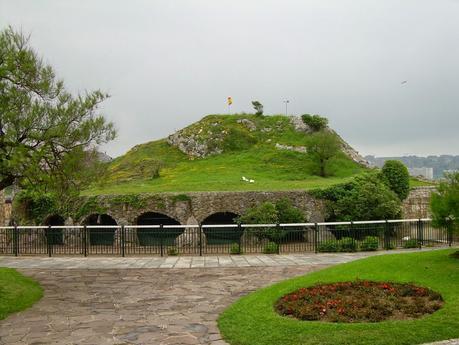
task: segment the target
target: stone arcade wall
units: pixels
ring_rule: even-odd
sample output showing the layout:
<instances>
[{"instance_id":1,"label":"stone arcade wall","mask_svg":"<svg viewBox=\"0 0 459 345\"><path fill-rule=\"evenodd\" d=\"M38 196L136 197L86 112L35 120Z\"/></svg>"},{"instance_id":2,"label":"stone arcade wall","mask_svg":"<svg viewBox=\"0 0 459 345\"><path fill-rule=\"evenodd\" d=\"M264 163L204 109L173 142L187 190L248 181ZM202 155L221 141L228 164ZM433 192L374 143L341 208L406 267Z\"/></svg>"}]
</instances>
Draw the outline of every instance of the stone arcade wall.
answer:
<instances>
[{"instance_id":1,"label":"stone arcade wall","mask_svg":"<svg viewBox=\"0 0 459 345\"><path fill-rule=\"evenodd\" d=\"M316 199L306 192L302 191L279 191L277 192L190 192L185 194L171 193L152 194L147 196L143 196L141 207L127 203L120 202L116 196L102 196L98 198L98 202L106 212L104 212L116 220L118 224L136 224L137 217L147 212L155 212L164 214L179 221L182 225L198 224L211 215L218 212L232 212L236 214L242 214L247 208L265 201L273 201L285 198L290 199L294 205L303 211L308 220L312 222L324 220L324 206L322 201ZM80 224L85 218L84 216L74 221Z\"/></svg>"}]
</instances>

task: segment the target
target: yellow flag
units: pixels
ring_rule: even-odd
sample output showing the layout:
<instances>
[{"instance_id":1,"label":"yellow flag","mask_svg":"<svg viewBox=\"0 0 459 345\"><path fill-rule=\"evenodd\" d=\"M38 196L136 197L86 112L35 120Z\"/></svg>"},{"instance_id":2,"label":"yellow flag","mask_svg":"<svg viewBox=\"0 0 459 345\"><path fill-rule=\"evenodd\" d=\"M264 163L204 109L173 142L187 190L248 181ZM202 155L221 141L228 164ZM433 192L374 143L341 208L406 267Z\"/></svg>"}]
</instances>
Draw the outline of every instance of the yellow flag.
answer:
<instances>
[{"instance_id":1,"label":"yellow flag","mask_svg":"<svg viewBox=\"0 0 459 345\"><path fill-rule=\"evenodd\" d=\"M233 97L227 97L227 104L230 105L233 103L232 98Z\"/></svg>"}]
</instances>

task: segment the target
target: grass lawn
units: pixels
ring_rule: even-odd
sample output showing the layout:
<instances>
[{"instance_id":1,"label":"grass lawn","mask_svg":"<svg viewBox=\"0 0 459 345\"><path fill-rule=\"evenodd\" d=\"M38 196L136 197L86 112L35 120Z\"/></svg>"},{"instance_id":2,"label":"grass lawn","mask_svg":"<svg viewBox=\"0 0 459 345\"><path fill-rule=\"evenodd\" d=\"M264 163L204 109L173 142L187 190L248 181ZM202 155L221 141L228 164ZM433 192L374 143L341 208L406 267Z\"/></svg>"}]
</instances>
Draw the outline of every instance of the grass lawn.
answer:
<instances>
[{"instance_id":1,"label":"grass lawn","mask_svg":"<svg viewBox=\"0 0 459 345\"><path fill-rule=\"evenodd\" d=\"M13 269L5 268L0 268L0 320L8 316L9 314L23 310L31 306L42 297L43 293L42 289L38 283L33 280L22 275Z\"/></svg>"},{"instance_id":2,"label":"grass lawn","mask_svg":"<svg viewBox=\"0 0 459 345\"><path fill-rule=\"evenodd\" d=\"M378 256L339 265L310 274L282 282L260 290L242 298L232 305L220 316L218 323L224 339L232 345L290 345L329 344L378 345L417 344L459 337L459 260L449 256L455 249L417 253L397 254ZM418 285L428 287L442 294L445 301L443 308L433 314L415 320L401 321L388 321L377 323L330 323L311 321L300 321L278 315L273 308L275 301L282 296L299 288L312 285L318 282L326 283L340 281L356 280L356 278L379 281L412 282Z\"/></svg>"}]
</instances>

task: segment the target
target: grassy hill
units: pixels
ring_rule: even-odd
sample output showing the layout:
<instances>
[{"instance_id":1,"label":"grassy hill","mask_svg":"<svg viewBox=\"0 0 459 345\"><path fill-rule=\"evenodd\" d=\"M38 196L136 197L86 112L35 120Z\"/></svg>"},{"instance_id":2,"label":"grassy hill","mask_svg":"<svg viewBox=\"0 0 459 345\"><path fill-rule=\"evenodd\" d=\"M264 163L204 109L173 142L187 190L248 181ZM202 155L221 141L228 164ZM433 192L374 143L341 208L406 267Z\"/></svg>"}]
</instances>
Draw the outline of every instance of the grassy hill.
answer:
<instances>
[{"instance_id":1,"label":"grassy hill","mask_svg":"<svg viewBox=\"0 0 459 345\"><path fill-rule=\"evenodd\" d=\"M334 176L323 178L314 175L314 166L307 154L279 147L277 144L297 148L305 146L309 133L296 129L289 117L279 115L262 117L254 115L242 114L240 115L210 115L180 131L173 139L184 139L180 150L177 143L171 144L168 138L137 145L124 155L117 158L110 162L105 176L101 179L102 183L87 190L84 194L122 194L150 192L201 191L286 190L323 187L346 181L357 174L362 173L366 168L356 163L342 152L333 160L330 170ZM190 153L194 149L205 151L203 155ZM242 180L242 176L256 181L250 184ZM189 149L188 154L181 152Z\"/></svg>"}]
</instances>

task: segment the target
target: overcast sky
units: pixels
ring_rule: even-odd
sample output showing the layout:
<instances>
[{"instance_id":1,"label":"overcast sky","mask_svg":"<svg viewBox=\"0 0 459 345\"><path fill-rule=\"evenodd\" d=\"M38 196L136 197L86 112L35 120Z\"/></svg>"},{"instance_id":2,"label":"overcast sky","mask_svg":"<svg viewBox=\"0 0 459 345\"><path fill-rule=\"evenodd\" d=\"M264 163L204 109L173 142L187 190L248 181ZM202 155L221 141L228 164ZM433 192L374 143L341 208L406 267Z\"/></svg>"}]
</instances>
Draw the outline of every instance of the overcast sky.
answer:
<instances>
[{"instance_id":1,"label":"overcast sky","mask_svg":"<svg viewBox=\"0 0 459 345\"><path fill-rule=\"evenodd\" d=\"M394 0L240 1L190 0L186 1L44 0L0 0L0 27L10 25L31 34L31 43L64 80L68 88L74 92L97 89L109 92L112 97L103 106L103 113L115 123L119 131L118 139L102 148L113 157L122 154L136 144L164 137L208 114L227 112L226 97L233 96L233 112L251 111L250 101L255 99L264 103L266 114L285 113L283 99L290 100L288 112L292 114L317 113L328 117L331 125L352 145L362 153L380 156L414 154L459 154L459 0Z\"/></svg>"}]
</instances>

